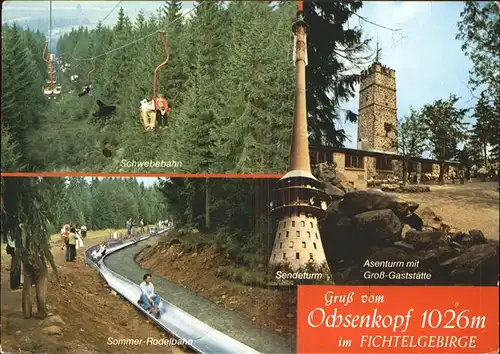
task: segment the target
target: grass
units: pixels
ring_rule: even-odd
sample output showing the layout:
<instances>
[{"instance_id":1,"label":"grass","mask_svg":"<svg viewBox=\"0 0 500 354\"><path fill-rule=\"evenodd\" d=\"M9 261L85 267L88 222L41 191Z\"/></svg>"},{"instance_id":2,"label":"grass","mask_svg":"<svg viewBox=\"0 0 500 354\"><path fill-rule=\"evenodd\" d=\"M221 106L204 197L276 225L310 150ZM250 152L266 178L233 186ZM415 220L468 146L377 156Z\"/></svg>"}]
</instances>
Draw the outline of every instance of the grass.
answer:
<instances>
[{"instance_id":1,"label":"grass","mask_svg":"<svg viewBox=\"0 0 500 354\"><path fill-rule=\"evenodd\" d=\"M108 237L114 233L120 233L125 234L127 230L123 229L104 229L102 230L89 230L87 233L87 237L84 238L84 242L85 244L85 240L90 240ZM53 244L57 244L61 242L61 237L59 233L57 233L50 236L50 243ZM1 244L1 248L2 252L6 252L7 243L5 242Z\"/></svg>"}]
</instances>

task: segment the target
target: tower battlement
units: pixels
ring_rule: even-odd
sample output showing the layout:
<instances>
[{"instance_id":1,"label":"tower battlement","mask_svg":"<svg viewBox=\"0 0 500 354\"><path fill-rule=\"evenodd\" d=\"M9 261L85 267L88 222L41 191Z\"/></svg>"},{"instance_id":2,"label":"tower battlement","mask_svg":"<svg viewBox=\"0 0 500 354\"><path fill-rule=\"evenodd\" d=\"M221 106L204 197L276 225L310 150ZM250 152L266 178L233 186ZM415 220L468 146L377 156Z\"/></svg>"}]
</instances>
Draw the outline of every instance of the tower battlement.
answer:
<instances>
[{"instance_id":1,"label":"tower battlement","mask_svg":"<svg viewBox=\"0 0 500 354\"><path fill-rule=\"evenodd\" d=\"M361 80L365 80L368 76L372 75L375 73L380 73L380 74L388 76L395 79L396 78L396 74L395 70L391 68L380 63L376 62L371 65L368 69L362 71L360 75Z\"/></svg>"}]
</instances>

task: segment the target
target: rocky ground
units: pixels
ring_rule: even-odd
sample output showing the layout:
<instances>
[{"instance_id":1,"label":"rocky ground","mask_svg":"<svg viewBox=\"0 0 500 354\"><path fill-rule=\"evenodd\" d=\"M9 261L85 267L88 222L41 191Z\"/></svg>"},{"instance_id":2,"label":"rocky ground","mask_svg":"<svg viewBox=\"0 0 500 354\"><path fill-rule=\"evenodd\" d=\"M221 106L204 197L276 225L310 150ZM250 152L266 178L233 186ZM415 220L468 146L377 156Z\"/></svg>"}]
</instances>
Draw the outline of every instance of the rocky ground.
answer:
<instances>
[{"instance_id":1,"label":"rocky ground","mask_svg":"<svg viewBox=\"0 0 500 354\"><path fill-rule=\"evenodd\" d=\"M320 225L322 238L327 258L337 284L422 285L496 285L498 280L499 245L498 240L498 193L487 183L453 185L441 188L437 187L437 193L430 191L419 199L429 201L431 206L440 206L435 210L429 206L420 206L415 194L400 195L387 193L374 189L354 191L343 186L342 178L327 166L322 165L315 172L317 177L325 182L327 191L333 199L328 208L328 216ZM365 271L408 273L424 272L431 275L430 279L387 279L364 279ZM374 268L364 266L366 261L400 261L407 266L397 268L389 267ZM456 224L451 223L449 219L456 220ZM487 238L482 230L487 230Z\"/></svg>"},{"instance_id":2,"label":"rocky ground","mask_svg":"<svg viewBox=\"0 0 500 354\"><path fill-rule=\"evenodd\" d=\"M33 318L24 320L21 309L21 290L11 290L9 284L10 257L3 251L1 257L1 307L1 345L4 353L73 353L77 354L104 353L180 353L185 352L182 348L168 346L152 346L112 345L108 344L108 338L123 339L139 339L151 337L155 339L166 337L165 333L144 317L129 304L110 292L105 283L94 269L84 264L81 252L76 263L68 263L63 260L64 254L56 245L52 250L58 266L59 282L51 272L48 290L48 305L51 315L43 320ZM102 242L107 236L86 241L86 246Z\"/></svg>"},{"instance_id":3,"label":"rocky ground","mask_svg":"<svg viewBox=\"0 0 500 354\"><path fill-rule=\"evenodd\" d=\"M413 185L391 184L380 184L380 189L385 192L409 193L419 193L430 192L430 187L425 185Z\"/></svg>"}]
</instances>

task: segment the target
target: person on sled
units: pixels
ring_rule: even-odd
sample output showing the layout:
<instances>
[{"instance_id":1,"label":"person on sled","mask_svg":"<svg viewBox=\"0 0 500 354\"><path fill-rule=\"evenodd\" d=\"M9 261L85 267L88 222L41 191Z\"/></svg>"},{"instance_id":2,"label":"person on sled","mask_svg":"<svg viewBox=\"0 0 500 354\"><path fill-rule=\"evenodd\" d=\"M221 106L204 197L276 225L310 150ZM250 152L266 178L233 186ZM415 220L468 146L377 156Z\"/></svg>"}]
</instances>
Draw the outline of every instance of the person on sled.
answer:
<instances>
[{"instance_id":1,"label":"person on sled","mask_svg":"<svg viewBox=\"0 0 500 354\"><path fill-rule=\"evenodd\" d=\"M142 277L144 281L140 284L141 296L139 300L139 305L143 308L150 313L158 315L160 312L159 307L160 301L160 297L154 293L154 287L152 282L152 278L151 274L146 274Z\"/></svg>"}]
</instances>

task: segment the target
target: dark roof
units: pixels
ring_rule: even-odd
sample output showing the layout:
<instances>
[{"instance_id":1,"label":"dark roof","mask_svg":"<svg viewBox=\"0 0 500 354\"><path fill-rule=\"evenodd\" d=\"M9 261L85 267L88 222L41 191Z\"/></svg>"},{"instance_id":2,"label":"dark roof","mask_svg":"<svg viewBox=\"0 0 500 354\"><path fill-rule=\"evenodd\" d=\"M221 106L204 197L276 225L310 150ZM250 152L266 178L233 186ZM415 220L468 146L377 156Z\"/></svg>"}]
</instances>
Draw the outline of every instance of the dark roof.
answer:
<instances>
[{"instance_id":1,"label":"dark roof","mask_svg":"<svg viewBox=\"0 0 500 354\"><path fill-rule=\"evenodd\" d=\"M310 146L310 152L341 152L346 154L350 154L368 156L373 157L384 156L388 156L392 158L392 159L401 160L404 158L403 156L395 153L385 152L370 150L364 150L356 149L341 147L336 147L314 146ZM411 160L416 162L439 163L441 162L439 160L420 157L412 157ZM446 160L446 163L451 164L459 164L459 161L451 160Z\"/></svg>"}]
</instances>

